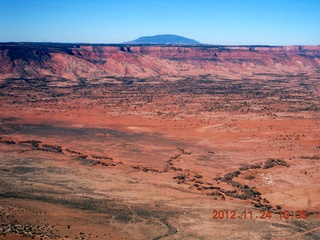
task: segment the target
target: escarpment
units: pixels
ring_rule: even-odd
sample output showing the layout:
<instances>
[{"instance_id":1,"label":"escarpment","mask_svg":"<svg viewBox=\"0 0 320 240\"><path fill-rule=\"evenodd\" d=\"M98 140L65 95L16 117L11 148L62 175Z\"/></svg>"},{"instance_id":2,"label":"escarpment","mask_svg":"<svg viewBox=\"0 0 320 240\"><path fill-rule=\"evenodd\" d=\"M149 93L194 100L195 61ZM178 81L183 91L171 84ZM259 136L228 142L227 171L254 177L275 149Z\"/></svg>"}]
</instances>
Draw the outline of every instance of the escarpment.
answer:
<instances>
[{"instance_id":1,"label":"escarpment","mask_svg":"<svg viewBox=\"0 0 320 240\"><path fill-rule=\"evenodd\" d=\"M55 80L59 79L76 80L80 79L95 80L107 77L122 77L171 79L175 77L186 77L204 75L209 75L220 78L238 79L268 74L279 75L316 75L320 73L320 46L285 46L281 47L261 46L221 46L201 45L197 46L157 45L89 45L37 43L2 43L0 47L0 79L18 78L45 79Z\"/></svg>"}]
</instances>

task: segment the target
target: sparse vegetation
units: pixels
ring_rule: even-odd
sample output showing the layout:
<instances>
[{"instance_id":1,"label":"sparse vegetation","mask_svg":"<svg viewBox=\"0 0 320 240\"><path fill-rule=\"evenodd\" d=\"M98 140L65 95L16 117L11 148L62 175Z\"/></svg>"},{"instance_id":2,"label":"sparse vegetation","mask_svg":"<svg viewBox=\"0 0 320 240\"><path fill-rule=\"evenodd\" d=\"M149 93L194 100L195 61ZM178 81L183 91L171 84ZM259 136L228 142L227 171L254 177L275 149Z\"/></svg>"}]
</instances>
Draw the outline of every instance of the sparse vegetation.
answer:
<instances>
[{"instance_id":1,"label":"sparse vegetation","mask_svg":"<svg viewBox=\"0 0 320 240\"><path fill-rule=\"evenodd\" d=\"M168 73L176 66L164 67L166 74L163 79L144 77L135 78L128 76L97 76L92 80L80 76L73 82L68 79L33 79L29 78L0 80L0 107L4 113L0 119L1 177L2 186L0 194L4 200L19 199L23 202L34 200L38 203L65 205L79 212L83 209L105 214L116 220L115 224L121 221L132 224L132 229L140 229L143 223L148 223L147 233L152 227L152 223L156 223L156 231L163 227L181 220L180 215L184 210L183 220L194 217L193 210L198 209L199 200L225 200L238 203L251 203L256 210L270 210L277 213L281 208L274 199L265 194L277 191L291 191L296 181L304 181L303 186L314 186L317 182L319 151L318 141L319 135L317 119L319 97L317 93L319 76L308 75L285 75L270 73L259 73L259 67L248 74L242 71L241 79L229 78L239 73L217 77L213 68L211 74L199 74L195 71L193 76L172 76ZM139 60L136 54L124 47L120 53L122 57L130 56L130 62L120 67L126 71ZM310 199L309 204L314 207L319 202L306 187L301 194ZM44 49L33 53L36 58L46 59L53 56ZM111 65L111 61L105 62L98 59L84 60L86 64ZM250 60L241 59L232 63L244 69ZM218 55L206 63L221 64ZM282 172L292 174L291 182L281 176ZM69 222L63 226L69 230L77 229L72 221L72 229ZM182 70L184 58L174 62ZM300 196L300 192L292 197L292 206ZM84 233L79 231L76 238L85 238ZM101 49L97 46L92 54L101 53ZM148 208L157 207L157 211L151 213ZM139 201L147 195L149 201ZM158 70L153 66L152 70L155 74ZM211 205L221 207L218 202ZM44 67L42 71L52 71ZM72 51L67 54L80 54ZM173 199L168 205L167 199ZM291 223L290 231L294 229Z\"/></svg>"}]
</instances>

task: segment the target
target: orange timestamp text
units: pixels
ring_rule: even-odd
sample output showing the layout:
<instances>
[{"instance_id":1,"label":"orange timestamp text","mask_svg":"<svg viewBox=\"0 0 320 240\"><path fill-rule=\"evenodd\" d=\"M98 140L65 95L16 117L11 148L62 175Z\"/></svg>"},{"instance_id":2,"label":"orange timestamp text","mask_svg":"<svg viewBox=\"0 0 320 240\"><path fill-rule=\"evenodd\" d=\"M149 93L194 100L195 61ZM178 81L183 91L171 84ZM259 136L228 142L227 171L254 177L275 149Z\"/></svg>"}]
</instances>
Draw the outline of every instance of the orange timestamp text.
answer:
<instances>
[{"instance_id":1,"label":"orange timestamp text","mask_svg":"<svg viewBox=\"0 0 320 240\"><path fill-rule=\"evenodd\" d=\"M269 211L264 210L260 210L260 213L257 213L250 210L239 211L233 210L213 210L213 214L212 219L216 220L217 219L269 219L273 218L284 219L307 219L308 215L308 214L306 210L289 211L288 210L278 211L277 213Z\"/></svg>"}]
</instances>

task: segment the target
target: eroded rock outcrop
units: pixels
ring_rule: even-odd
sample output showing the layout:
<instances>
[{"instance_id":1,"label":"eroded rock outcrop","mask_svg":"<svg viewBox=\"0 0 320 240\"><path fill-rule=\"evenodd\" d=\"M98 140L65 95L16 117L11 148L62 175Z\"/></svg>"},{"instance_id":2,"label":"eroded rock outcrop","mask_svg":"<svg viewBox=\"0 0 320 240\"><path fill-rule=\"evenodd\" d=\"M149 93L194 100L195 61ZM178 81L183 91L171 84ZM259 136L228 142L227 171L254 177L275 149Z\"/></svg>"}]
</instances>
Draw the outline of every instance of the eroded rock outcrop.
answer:
<instances>
[{"instance_id":1,"label":"eroded rock outcrop","mask_svg":"<svg viewBox=\"0 0 320 240\"><path fill-rule=\"evenodd\" d=\"M0 47L0 79L17 78L36 78L77 80L83 78L89 80L95 80L107 77L120 77L151 78L172 79L172 77L183 77L205 75L224 78L236 79L266 74L297 75L317 75L320 71L320 46L287 46L281 47L259 46L212 46L208 45L194 46L182 46L114 45L84 45L62 44L42 44L38 43L30 44L9 44L2 43Z\"/></svg>"}]
</instances>

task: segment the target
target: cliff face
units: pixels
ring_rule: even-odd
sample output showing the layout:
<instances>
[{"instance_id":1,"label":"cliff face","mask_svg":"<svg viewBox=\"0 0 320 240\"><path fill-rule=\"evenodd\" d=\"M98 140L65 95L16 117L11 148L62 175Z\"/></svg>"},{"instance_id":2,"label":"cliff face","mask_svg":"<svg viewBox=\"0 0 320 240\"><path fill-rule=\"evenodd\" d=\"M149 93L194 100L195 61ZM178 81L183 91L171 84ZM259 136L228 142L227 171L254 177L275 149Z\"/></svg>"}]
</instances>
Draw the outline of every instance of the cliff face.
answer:
<instances>
[{"instance_id":1,"label":"cliff face","mask_svg":"<svg viewBox=\"0 0 320 240\"><path fill-rule=\"evenodd\" d=\"M95 80L106 77L156 78L165 79L204 75L210 75L217 77L235 79L257 75L269 74L290 75L318 75L320 71L320 46L295 46L273 47L249 46L240 47L236 46L141 46L109 45L84 45L58 44L0 44L0 79L15 78L36 78L76 80L80 79Z\"/></svg>"}]
</instances>

